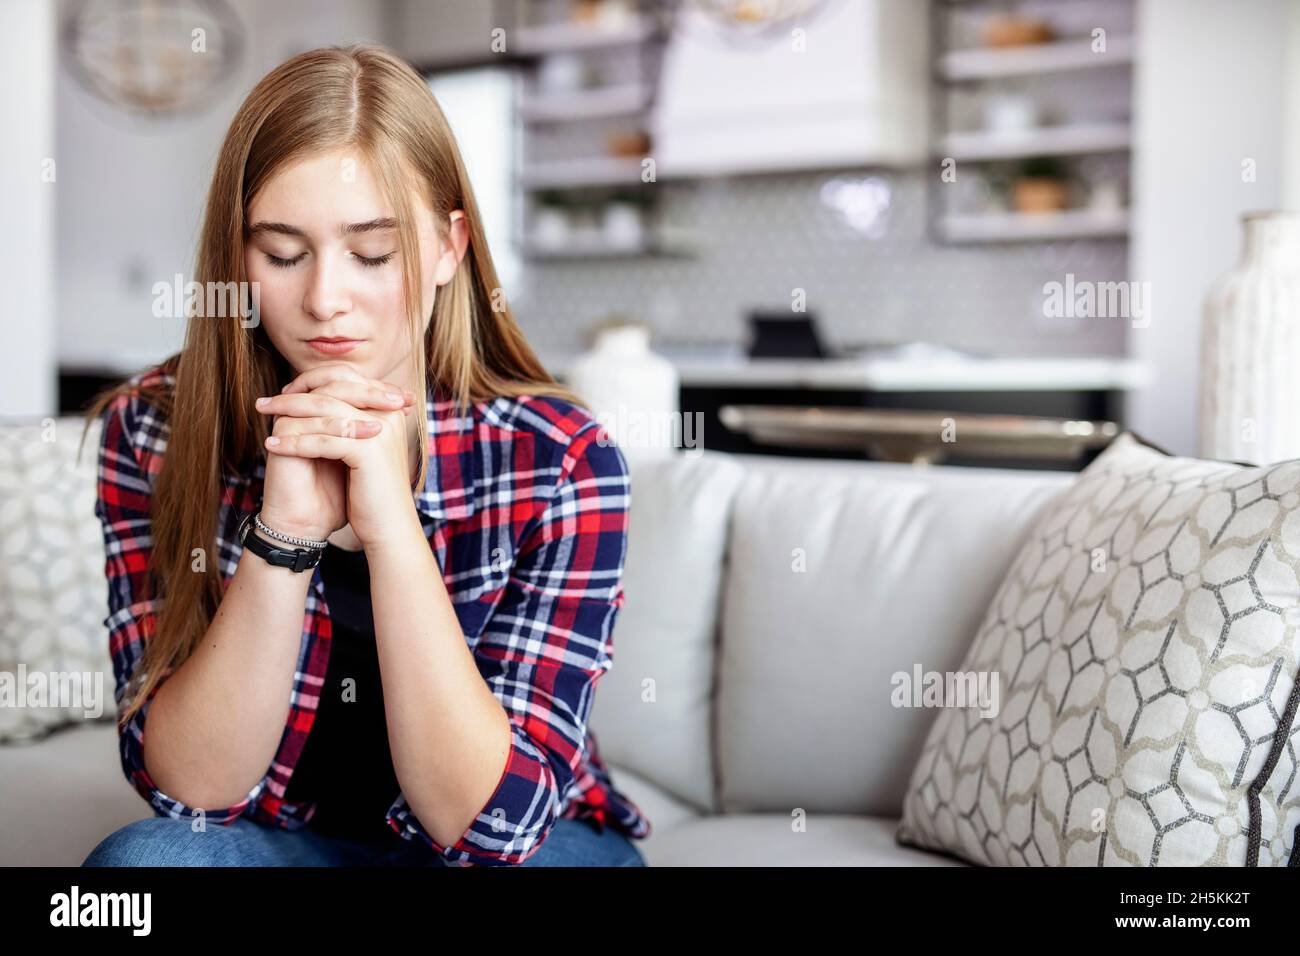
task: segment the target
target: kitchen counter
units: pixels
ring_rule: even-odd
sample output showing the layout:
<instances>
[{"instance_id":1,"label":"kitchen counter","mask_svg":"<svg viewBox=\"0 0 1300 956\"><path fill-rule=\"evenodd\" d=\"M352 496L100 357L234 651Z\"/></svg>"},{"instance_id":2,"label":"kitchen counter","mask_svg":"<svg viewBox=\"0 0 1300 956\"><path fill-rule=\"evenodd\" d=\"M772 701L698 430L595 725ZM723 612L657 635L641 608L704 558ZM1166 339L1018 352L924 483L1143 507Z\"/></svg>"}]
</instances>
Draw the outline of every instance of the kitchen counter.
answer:
<instances>
[{"instance_id":1,"label":"kitchen counter","mask_svg":"<svg viewBox=\"0 0 1300 956\"><path fill-rule=\"evenodd\" d=\"M676 357L665 355L677 367L683 387L799 388L913 392L924 391L1126 391L1147 386L1151 380L1150 370L1144 363L1120 357L1037 358L848 358L826 359L750 359L743 357ZM562 378L572 356L541 355L542 361L552 373Z\"/></svg>"}]
</instances>

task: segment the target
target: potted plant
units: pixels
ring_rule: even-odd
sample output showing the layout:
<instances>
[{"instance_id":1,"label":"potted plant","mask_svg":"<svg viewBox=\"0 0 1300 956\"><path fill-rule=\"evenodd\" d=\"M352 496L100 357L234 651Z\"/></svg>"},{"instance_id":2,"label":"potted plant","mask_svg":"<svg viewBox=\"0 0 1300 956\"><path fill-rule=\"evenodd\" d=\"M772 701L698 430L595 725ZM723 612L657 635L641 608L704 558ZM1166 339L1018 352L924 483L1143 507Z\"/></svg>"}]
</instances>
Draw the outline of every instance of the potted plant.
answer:
<instances>
[{"instance_id":1,"label":"potted plant","mask_svg":"<svg viewBox=\"0 0 1300 956\"><path fill-rule=\"evenodd\" d=\"M1009 197L1011 208L1017 212L1030 213L1057 212L1069 206L1069 177L1064 163L1054 157L1033 157L1025 160L1019 164L1010 180Z\"/></svg>"}]
</instances>

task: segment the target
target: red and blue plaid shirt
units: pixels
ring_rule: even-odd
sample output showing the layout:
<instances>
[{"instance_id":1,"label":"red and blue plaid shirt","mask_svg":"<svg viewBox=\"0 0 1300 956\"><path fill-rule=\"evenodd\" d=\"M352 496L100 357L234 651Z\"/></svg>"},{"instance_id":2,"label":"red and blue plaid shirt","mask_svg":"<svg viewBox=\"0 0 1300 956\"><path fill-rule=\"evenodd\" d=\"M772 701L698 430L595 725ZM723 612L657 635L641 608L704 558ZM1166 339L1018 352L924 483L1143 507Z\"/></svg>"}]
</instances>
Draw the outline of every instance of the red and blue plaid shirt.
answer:
<instances>
[{"instance_id":1,"label":"red and blue plaid shirt","mask_svg":"<svg viewBox=\"0 0 1300 956\"><path fill-rule=\"evenodd\" d=\"M451 846L440 845L423 827L399 792L385 820L404 839L421 841L453 865L511 865L536 852L558 818L591 818L600 829L610 823L634 838L649 836L650 824L634 803L615 789L587 724L597 680L612 666L612 631L624 598L621 579L626 550L630 485L626 459L596 419L572 404L549 396L501 397L472 404L462 417L453 399L430 387L426 400L429 436L428 480L414 500L478 670L511 718L512 748L498 785L467 831ZM150 495L165 454L169 423L135 390L114 400L102 417L96 512L105 532L109 608L108 627L119 708L144 650L146 620L156 615L165 596L148 597L146 575L151 563ZM316 803L285 801L286 788L311 730L327 668L332 626L319 567L313 573L285 732L268 772L240 803L203 811L207 820L228 825L243 815L281 828L298 829L310 819ZM260 502L266 461L262 456L252 474L225 474L215 543L224 587L234 575L243 548L236 535L241 519ZM143 741L150 699L119 732L123 772L159 816L192 816L196 811L156 788L143 762ZM133 385L175 386L165 365L144 370L131 378Z\"/></svg>"}]
</instances>

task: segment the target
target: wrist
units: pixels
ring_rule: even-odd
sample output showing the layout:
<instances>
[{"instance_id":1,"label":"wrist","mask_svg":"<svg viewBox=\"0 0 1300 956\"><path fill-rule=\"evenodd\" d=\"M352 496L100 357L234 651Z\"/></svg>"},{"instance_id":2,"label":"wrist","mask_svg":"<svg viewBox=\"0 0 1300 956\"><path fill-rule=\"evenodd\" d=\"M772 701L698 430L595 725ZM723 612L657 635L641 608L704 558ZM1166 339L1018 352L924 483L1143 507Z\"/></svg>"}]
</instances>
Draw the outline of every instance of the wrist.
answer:
<instances>
[{"instance_id":1,"label":"wrist","mask_svg":"<svg viewBox=\"0 0 1300 956\"><path fill-rule=\"evenodd\" d=\"M400 560L416 551L429 551L429 543L417 514L413 509L409 520L402 520L374 534L366 535L358 534L370 563L382 562L389 558Z\"/></svg>"},{"instance_id":2,"label":"wrist","mask_svg":"<svg viewBox=\"0 0 1300 956\"><path fill-rule=\"evenodd\" d=\"M271 546L282 549L291 548L292 546L283 541L278 540L264 533L254 524L250 524L247 535L256 537L260 540Z\"/></svg>"},{"instance_id":3,"label":"wrist","mask_svg":"<svg viewBox=\"0 0 1300 956\"><path fill-rule=\"evenodd\" d=\"M256 527L256 514L248 513L241 523L238 535L245 555L254 554L271 566L288 569L295 573L301 573L318 566L325 545L287 548L285 543L274 540L274 533L267 533L269 529Z\"/></svg>"},{"instance_id":4,"label":"wrist","mask_svg":"<svg viewBox=\"0 0 1300 956\"><path fill-rule=\"evenodd\" d=\"M263 508L260 512L260 520L271 529L281 534L291 537L312 540L326 540L333 530L320 525L304 524L283 519L276 515L274 511ZM254 524L250 529L250 533L258 533L261 538L280 545L284 544L259 531Z\"/></svg>"}]
</instances>

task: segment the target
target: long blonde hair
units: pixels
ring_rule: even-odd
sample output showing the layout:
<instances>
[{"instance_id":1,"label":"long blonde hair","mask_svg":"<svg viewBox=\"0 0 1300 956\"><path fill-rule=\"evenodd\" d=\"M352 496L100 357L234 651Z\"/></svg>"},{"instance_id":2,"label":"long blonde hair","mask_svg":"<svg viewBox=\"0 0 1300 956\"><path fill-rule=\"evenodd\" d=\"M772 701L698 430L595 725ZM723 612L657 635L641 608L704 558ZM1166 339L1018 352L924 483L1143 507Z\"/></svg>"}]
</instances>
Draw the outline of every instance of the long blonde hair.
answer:
<instances>
[{"instance_id":1,"label":"long blonde hair","mask_svg":"<svg viewBox=\"0 0 1300 956\"><path fill-rule=\"evenodd\" d=\"M245 213L260 190L285 166L314 152L353 147L372 165L397 218L408 325L419 378L457 400L460 408L498 396L551 395L584 407L586 403L548 374L524 338L502 294L471 185L450 126L429 87L410 66L382 46L363 44L312 50L293 57L266 75L252 90L232 120L220 152L209 191L194 277L203 289L211 283L244 283ZM174 390L135 388L126 381L99 394L87 413L87 427L123 394L138 395L154 404L170 425L167 449L151 500L153 588L165 599L155 628L146 623L145 654L118 720L124 724L143 704L161 678L186 660L209 626L223 592L217 561L200 574L191 570L191 550L200 542L214 550L223 471L246 473L263 455L269 423L253 406L256 396L276 393L293 375L258 323L249 328L238 318L203 318L190 313L183 349L161 364L175 379ZM448 242L449 213L461 208L468 227L468 248L451 281L439 288L427 333L421 316L418 242L411 210L409 173L432 208L441 240ZM426 457L421 455L413 491L426 481ZM418 414L420 447L428 447L427 422Z\"/></svg>"}]
</instances>

